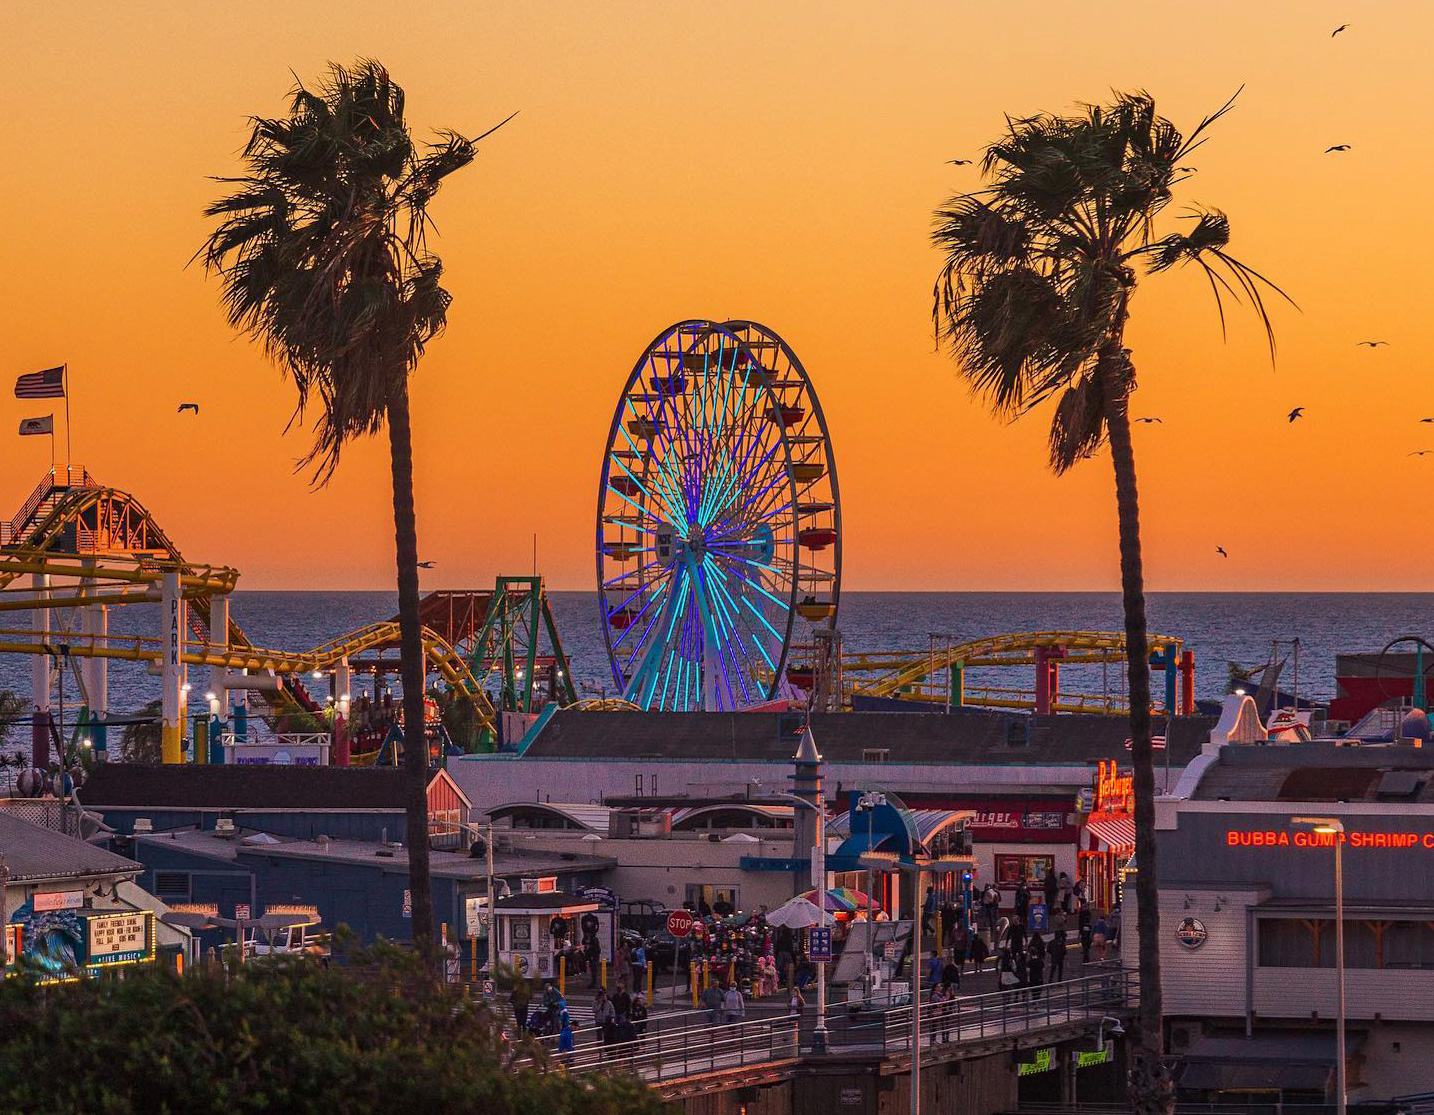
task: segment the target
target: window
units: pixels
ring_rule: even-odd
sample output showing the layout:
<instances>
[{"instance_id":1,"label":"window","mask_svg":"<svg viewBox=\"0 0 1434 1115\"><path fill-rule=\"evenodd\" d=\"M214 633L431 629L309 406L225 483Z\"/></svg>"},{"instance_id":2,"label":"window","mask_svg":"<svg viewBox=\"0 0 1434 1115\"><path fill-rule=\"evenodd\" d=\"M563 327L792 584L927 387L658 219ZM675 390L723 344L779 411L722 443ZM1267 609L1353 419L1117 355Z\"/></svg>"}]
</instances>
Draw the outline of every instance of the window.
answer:
<instances>
[{"instance_id":1,"label":"window","mask_svg":"<svg viewBox=\"0 0 1434 1115\"><path fill-rule=\"evenodd\" d=\"M862 761L865 763L885 763L889 761L890 757L890 751L886 748L864 748L862 754Z\"/></svg>"},{"instance_id":2,"label":"window","mask_svg":"<svg viewBox=\"0 0 1434 1115\"><path fill-rule=\"evenodd\" d=\"M1041 884L1048 873L1054 872L1054 855L1035 855L997 854L995 858L995 877L997 885L1001 887L1015 887L1022 883L1033 884Z\"/></svg>"},{"instance_id":3,"label":"window","mask_svg":"<svg viewBox=\"0 0 1434 1115\"><path fill-rule=\"evenodd\" d=\"M740 909L739 896L739 888L735 886L703 884L687 884L685 897L688 902L698 909L704 900L715 913L719 903L724 903L724 909L729 905L734 912Z\"/></svg>"},{"instance_id":4,"label":"window","mask_svg":"<svg viewBox=\"0 0 1434 1115\"><path fill-rule=\"evenodd\" d=\"M1434 968L1434 931L1426 921L1345 920L1345 959L1347 967L1359 969L1397 969ZM1258 921L1258 964L1263 967L1331 968L1335 966L1335 922L1328 918L1265 918Z\"/></svg>"},{"instance_id":5,"label":"window","mask_svg":"<svg viewBox=\"0 0 1434 1115\"><path fill-rule=\"evenodd\" d=\"M154 895L164 900L179 899L189 899L191 895L191 877L188 872L156 871L154 875Z\"/></svg>"}]
</instances>

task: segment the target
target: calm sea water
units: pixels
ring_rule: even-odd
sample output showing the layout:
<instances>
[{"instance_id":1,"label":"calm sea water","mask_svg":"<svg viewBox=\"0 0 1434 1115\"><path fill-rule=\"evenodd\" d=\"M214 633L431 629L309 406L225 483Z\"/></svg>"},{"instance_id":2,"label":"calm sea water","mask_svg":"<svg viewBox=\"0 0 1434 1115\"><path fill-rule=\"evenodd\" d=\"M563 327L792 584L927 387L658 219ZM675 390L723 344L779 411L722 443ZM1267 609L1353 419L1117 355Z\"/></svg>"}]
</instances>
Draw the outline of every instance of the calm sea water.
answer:
<instances>
[{"instance_id":1,"label":"calm sea water","mask_svg":"<svg viewBox=\"0 0 1434 1115\"><path fill-rule=\"evenodd\" d=\"M1225 690L1227 660L1249 665L1267 659L1272 639L1301 638L1300 684L1302 696L1332 696L1335 652L1376 651L1394 636L1409 632L1434 634L1434 594L1241 594L1167 593L1149 597L1151 630L1182 638L1197 657L1197 696L1216 698ZM939 644L1007 632L1054 630L1119 630L1121 623L1119 595L1113 593L847 593L842 598L840 622L847 650L927 649L933 636ZM303 650L360 626L395 614L395 596L385 592L239 592L232 598L232 614L256 645ZM553 609L576 679L592 690L612 687L593 593L552 593ZM111 665L111 709L126 712L159 695L157 681L132 664ZM152 605L112 610L112 633L158 634L158 612ZM0 654L0 688L29 692L29 661ZM1098 667L1084 676L1068 669L1066 687L1102 688ZM1030 685L1026 672L1007 671L1006 684ZM73 683L67 681L68 700L74 700Z\"/></svg>"}]
</instances>

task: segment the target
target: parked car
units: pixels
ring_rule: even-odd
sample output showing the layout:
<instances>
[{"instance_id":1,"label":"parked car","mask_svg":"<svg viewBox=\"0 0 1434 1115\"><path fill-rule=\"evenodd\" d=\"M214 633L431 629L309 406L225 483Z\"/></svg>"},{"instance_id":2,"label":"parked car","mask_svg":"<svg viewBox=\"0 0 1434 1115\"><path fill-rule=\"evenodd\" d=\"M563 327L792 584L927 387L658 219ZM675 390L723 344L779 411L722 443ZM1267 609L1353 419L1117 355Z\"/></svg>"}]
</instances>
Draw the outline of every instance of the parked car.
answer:
<instances>
[{"instance_id":1,"label":"parked car","mask_svg":"<svg viewBox=\"0 0 1434 1115\"><path fill-rule=\"evenodd\" d=\"M669 911L657 901L643 899L627 901L622 904L619 920L622 929L632 931L646 937L664 928Z\"/></svg>"},{"instance_id":2,"label":"parked car","mask_svg":"<svg viewBox=\"0 0 1434 1115\"><path fill-rule=\"evenodd\" d=\"M646 942L646 949L649 962L655 965L658 971L671 972L674 966L674 958L679 969L686 968L691 961L692 953L692 943L690 938L675 938L664 927L650 935Z\"/></svg>"}]
</instances>

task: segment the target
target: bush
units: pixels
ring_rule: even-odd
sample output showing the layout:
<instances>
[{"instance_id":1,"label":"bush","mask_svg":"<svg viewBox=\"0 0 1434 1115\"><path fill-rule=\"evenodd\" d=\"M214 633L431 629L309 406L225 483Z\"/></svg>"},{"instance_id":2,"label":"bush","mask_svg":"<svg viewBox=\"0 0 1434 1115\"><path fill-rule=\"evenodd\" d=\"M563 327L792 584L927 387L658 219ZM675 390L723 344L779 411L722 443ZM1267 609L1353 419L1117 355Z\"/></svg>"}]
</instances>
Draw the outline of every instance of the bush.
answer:
<instances>
[{"instance_id":1,"label":"bush","mask_svg":"<svg viewBox=\"0 0 1434 1115\"><path fill-rule=\"evenodd\" d=\"M125 978L42 985L22 977L4 981L0 1001L0 1111L101 1115L275 1112L296 1113L513 1113L517 1115L646 1115L662 1108L656 1097L634 1079L613 1076L577 1077L552 1067L514 1068L513 1057L487 1010L425 980L416 958L391 946L377 946L332 969L301 959L251 964L230 972L205 967L180 976L165 968L134 969Z\"/></svg>"}]
</instances>

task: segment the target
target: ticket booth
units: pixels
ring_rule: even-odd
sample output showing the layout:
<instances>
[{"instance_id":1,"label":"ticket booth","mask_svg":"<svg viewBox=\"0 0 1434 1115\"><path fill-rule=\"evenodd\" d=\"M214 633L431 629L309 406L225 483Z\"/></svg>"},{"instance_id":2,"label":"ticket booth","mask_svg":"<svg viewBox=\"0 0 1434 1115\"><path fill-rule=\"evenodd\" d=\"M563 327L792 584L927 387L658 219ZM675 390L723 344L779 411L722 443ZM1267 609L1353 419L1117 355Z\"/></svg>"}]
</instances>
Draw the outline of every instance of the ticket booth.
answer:
<instances>
[{"instance_id":1,"label":"ticket booth","mask_svg":"<svg viewBox=\"0 0 1434 1115\"><path fill-rule=\"evenodd\" d=\"M530 978L541 979L556 978L555 941L572 938L574 929L586 915L594 915L601 909L598 902L555 891L539 893L520 893L497 899L493 913L497 932L496 953L499 964L510 966Z\"/></svg>"}]
</instances>

